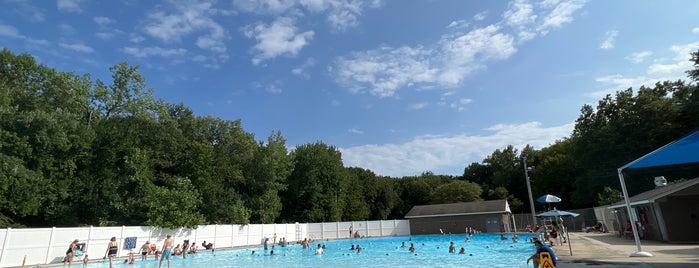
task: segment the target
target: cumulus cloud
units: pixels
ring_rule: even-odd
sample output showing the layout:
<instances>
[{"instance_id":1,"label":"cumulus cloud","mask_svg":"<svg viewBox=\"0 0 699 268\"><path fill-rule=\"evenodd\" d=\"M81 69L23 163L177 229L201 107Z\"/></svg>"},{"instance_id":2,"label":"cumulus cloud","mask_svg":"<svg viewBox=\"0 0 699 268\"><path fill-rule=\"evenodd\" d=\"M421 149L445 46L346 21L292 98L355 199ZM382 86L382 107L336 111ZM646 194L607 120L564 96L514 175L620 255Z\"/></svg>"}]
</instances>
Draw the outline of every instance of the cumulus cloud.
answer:
<instances>
[{"instance_id":1,"label":"cumulus cloud","mask_svg":"<svg viewBox=\"0 0 699 268\"><path fill-rule=\"evenodd\" d=\"M552 1L542 1L536 4L532 4L530 0L516 0L509 3L507 10L502 14L503 24L515 30L518 41L523 42L533 39L539 35L545 35L552 29L560 28L564 24L572 22L574 13L584 6L585 0L580 0L560 1L556 0Z\"/></svg>"},{"instance_id":2,"label":"cumulus cloud","mask_svg":"<svg viewBox=\"0 0 699 268\"><path fill-rule=\"evenodd\" d=\"M308 70L309 69L315 66L316 62L317 61L313 58L309 58L302 64L293 68L292 68L291 72L295 75L304 77L306 79L310 79L310 74Z\"/></svg>"},{"instance_id":3,"label":"cumulus cloud","mask_svg":"<svg viewBox=\"0 0 699 268\"><path fill-rule=\"evenodd\" d=\"M85 1L83 0L58 0L57 3L57 9L61 11L68 12L73 12L78 13L82 12L81 4Z\"/></svg>"},{"instance_id":4,"label":"cumulus cloud","mask_svg":"<svg viewBox=\"0 0 699 268\"><path fill-rule=\"evenodd\" d=\"M253 49L258 53L253 57L252 62L256 65L265 60L273 58L282 55L288 55L293 56L297 55L302 48L309 44L314 35L314 31L299 32L292 18L282 18L278 19L269 25L259 24L252 28L245 30L245 35L250 38L254 38L257 42Z\"/></svg>"},{"instance_id":5,"label":"cumulus cloud","mask_svg":"<svg viewBox=\"0 0 699 268\"><path fill-rule=\"evenodd\" d=\"M628 76L621 74L606 75L596 78L595 81L600 83L605 89L585 94L586 96L599 99L607 94L612 94L617 91L629 88L637 88L641 86L652 87L655 83L663 81L673 81L686 79L685 70L692 69L691 57L690 53L695 51L697 46L699 46L699 42L687 44L670 46L669 50L674 53L674 57L669 59L661 58L650 60L655 63L649 65L643 75ZM638 64L656 53L649 51L644 51L629 55L624 58Z\"/></svg>"},{"instance_id":6,"label":"cumulus cloud","mask_svg":"<svg viewBox=\"0 0 699 268\"><path fill-rule=\"evenodd\" d=\"M152 56L169 57L178 56L182 56L186 54L188 50L181 48L176 49L172 48L165 48L154 46L156 47L145 47L141 48L137 47L125 47L123 50L124 53L137 57L142 58L146 58Z\"/></svg>"},{"instance_id":7,"label":"cumulus cloud","mask_svg":"<svg viewBox=\"0 0 699 268\"><path fill-rule=\"evenodd\" d=\"M364 134L364 131L358 129L352 128L347 131L350 133L362 135L360 134Z\"/></svg>"},{"instance_id":8,"label":"cumulus cloud","mask_svg":"<svg viewBox=\"0 0 699 268\"><path fill-rule=\"evenodd\" d=\"M224 28L211 17L217 13L210 2L186 2L176 6L174 11L170 12L162 11L157 11L149 15L147 24L144 29L145 33L166 43L180 42L186 36L193 34L199 34L196 38L195 45L201 49L208 50L218 53L222 53L226 51L225 39L227 38Z\"/></svg>"},{"instance_id":9,"label":"cumulus cloud","mask_svg":"<svg viewBox=\"0 0 699 268\"><path fill-rule=\"evenodd\" d=\"M310 15L319 14L325 15L329 25L338 30L345 30L349 28L356 27L359 23L359 18L365 9L381 7L382 0L362 1L313 0L284 1L276 0L234 0L233 4L241 10L245 12L264 14L269 14L288 17L302 17Z\"/></svg>"},{"instance_id":10,"label":"cumulus cloud","mask_svg":"<svg viewBox=\"0 0 699 268\"><path fill-rule=\"evenodd\" d=\"M483 67L487 61L505 59L516 52L512 37L499 31L497 26L492 25L482 28L478 28L464 34L452 34L443 36L438 44L431 48L406 46L397 48L389 47L383 47L375 50L356 52L350 57L341 57L336 60L335 74L339 82L345 84L354 92L362 92L366 90L371 94L381 97L389 97L394 95L399 89L415 85L427 86L429 84L436 84L449 87L458 85L463 79L473 71Z\"/></svg>"},{"instance_id":11,"label":"cumulus cloud","mask_svg":"<svg viewBox=\"0 0 699 268\"><path fill-rule=\"evenodd\" d=\"M417 103L410 105L410 110L419 110L424 108L428 106L429 104L424 102L422 103Z\"/></svg>"},{"instance_id":12,"label":"cumulus cloud","mask_svg":"<svg viewBox=\"0 0 699 268\"><path fill-rule=\"evenodd\" d=\"M573 14L584 5L585 1L580 0L562 1L546 1L534 4L526 0L517 0L510 3L507 10L503 12L502 21L484 27L474 28L464 32L466 21L454 21L445 27L447 31L437 43L424 46L402 46L398 47L386 46L364 51L358 51L336 58L332 70L337 82L355 93L367 93L380 97L390 97L395 95L399 90L412 87L427 88L449 88L459 86L464 79L475 71L486 68L490 63L505 60L517 52L517 44L534 38L538 35L544 35L551 30L573 21ZM452 102L451 107L463 110L463 104Z\"/></svg>"},{"instance_id":13,"label":"cumulus cloud","mask_svg":"<svg viewBox=\"0 0 699 268\"><path fill-rule=\"evenodd\" d=\"M20 33L18 29L13 26L0 24L0 36L11 37L9 38L25 39L26 37Z\"/></svg>"},{"instance_id":14,"label":"cumulus cloud","mask_svg":"<svg viewBox=\"0 0 699 268\"><path fill-rule=\"evenodd\" d=\"M695 27L697 28L693 28L692 31L694 33L699 33L699 27Z\"/></svg>"},{"instance_id":15,"label":"cumulus cloud","mask_svg":"<svg viewBox=\"0 0 699 268\"><path fill-rule=\"evenodd\" d=\"M345 166L358 166L369 169L380 175L397 177L418 175L425 171L446 172L452 175L459 175L467 165L473 162L480 162L495 150L511 145L517 148L524 148L527 144L537 148L541 148L551 145L557 140L569 136L575 124L571 123L559 126L543 127L538 121L520 124L505 124L495 125L485 129L486 135L468 135L464 134L447 136L441 135L430 135L420 136L401 144L377 144L340 148Z\"/></svg>"},{"instance_id":16,"label":"cumulus cloud","mask_svg":"<svg viewBox=\"0 0 699 268\"><path fill-rule=\"evenodd\" d=\"M539 27L536 29L544 34L546 34L550 29L560 28L564 24L569 23L573 21L573 13L583 7L587 0L572 0L570 1L563 1L556 3L554 7L549 14L545 17L543 21Z\"/></svg>"},{"instance_id":17,"label":"cumulus cloud","mask_svg":"<svg viewBox=\"0 0 699 268\"><path fill-rule=\"evenodd\" d=\"M670 61L669 63L660 63L652 64L648 69L648 74L673 74L680 73L684 74L684 71L692 68L692 62L690 61L691 57L690 53L695 52L698 45L699 47L699 42L683 45L673 45L670 49L675 55Z\"/></svg>"},{"instance_id":18,"label":"cumulus cloud","mask_svg":"<svg viewBox=\"0 0 699 268\"><path fill-rule=\"evenodd\" d=\"M616 30L610 30L605 33L605 40L600 44L599 48L602 49L606 50L614 48L616 40L617 34L618 36L618 31Z\"/></svg>"},{"instance_id":19,"label":"cumulus cloud","mask_svg":"<svg viewBox=\"0 0 699 268\"><path fill-rule=\"evenodd\" d=\"M101 16L96 16L92 18L94 22L101 26L105 26L111 24L115 22L114 20L107 17Z\"/></svg>"},{"instance_id":20,"label":"cumulus cloud","mask_svg":"<svg viewBox=\"0 0 699 268\"><path fill-rule=\"evenodd\" d=\"M72 50L77 52L86 53L90 53L94 52L94 49L86 45L78 43L73 44L63 43L59 43L59 46L66 49Z\"/></svg>"},{"instance_id":21,"label":"cumulus cloud","mask_svg":"<svg viewBox=\"0 0 699 268\"><path fill-rule=\"evenodd\" d=\"M630 61L634 63L639 63L643 62L646 58L650 57L653 53L650 51L644 51L640 52L632 53L632 54L625 57L625 59Z\"/></svg>"},{"instance_id":22,"label":"cumulus cloud","mask_svg":"<svg viewBox=\"0 0 699 268\"><path fill-rule=\"evenodd\" d=\"M478 13L477 14L473 16L473 20L477 21L481 21L485 19L487 16L487 12L485 11Z\"/></svg>"}]
</instances>

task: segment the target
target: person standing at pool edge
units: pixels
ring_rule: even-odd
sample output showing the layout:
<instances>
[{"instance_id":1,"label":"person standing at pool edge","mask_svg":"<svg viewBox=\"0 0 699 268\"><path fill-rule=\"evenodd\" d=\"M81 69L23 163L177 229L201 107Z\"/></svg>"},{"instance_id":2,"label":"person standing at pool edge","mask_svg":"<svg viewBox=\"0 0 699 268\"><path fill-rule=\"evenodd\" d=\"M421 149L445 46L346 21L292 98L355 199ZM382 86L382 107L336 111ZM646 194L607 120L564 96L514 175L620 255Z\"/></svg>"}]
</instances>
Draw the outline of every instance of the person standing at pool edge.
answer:
<instances>
[{"instance_id":1,"label":"person standing at pool edge","mask_svg":"<svg viewBox=\"0 0 699 268\"><path fill-rule=\"evenodd\" d=\"M162 266L163 259L167 259L168 268L170 267L170 260L172 253L172 248L174 243L172 237L171 239L171 235L168 234L165 241L164 242L162 249L163 250L163 254L160 260L159 264L159 268Z\"/></svg>"},{"instance_id":2,"label":"person standing at pool edge","mask_svg":"<svg viewBox=\"0 0 699 268\"><path fill-rule=\"evenodd\" d=\"M109 257L109 267L112 268L113 260L114 257L116 257L118 249L118 244L115 237L112 237L108 245L107 249L105 253L105 258Z\"/></svg>"}]
</instances>

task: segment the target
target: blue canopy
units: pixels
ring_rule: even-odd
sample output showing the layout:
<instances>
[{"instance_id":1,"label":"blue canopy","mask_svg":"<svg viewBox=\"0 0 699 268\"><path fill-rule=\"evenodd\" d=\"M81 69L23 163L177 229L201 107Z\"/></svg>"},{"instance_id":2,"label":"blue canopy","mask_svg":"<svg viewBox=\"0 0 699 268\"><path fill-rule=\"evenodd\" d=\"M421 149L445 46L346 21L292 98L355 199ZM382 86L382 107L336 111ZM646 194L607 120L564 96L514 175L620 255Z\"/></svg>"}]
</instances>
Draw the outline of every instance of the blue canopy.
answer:
<instances>
[{"instance_id":1,"label":"blue canopy","mask_svg":"<svg viewBox=\"0 0 699 268\"><path fill-rule=\"evenodd\" d=\"M699 129L698 129L688 135L680 139L670 143L648 154L629 163L621 168L619 169L634 169L650 167L673 165L693 163L699 162Z\"/></svg>"}]
</instances>

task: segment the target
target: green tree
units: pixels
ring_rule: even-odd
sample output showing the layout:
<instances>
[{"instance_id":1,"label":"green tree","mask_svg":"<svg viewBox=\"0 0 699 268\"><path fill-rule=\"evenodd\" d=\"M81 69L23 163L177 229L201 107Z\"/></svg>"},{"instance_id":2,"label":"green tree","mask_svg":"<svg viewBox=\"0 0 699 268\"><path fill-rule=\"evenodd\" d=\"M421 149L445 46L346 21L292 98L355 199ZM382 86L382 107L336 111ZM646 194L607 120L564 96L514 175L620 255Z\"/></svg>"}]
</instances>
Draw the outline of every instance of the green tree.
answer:
<instances>
[{"instance_id":1,"label":"green tree","mask_svg":"<svg viewBox=\"0 0 699 268\"><path fill-rule=\"evenodd\" d=\"M282 220L287 221L299 221L312 222L335 221L341 220L345 206L345 199L348 189L343 189L344 182L349 175L342 163L341 153L338 149L320 142L305 144L297 147L292 153L295 162L293 171L287 180L288 188L283 194L282 202L285 209L282 213Z\"/></svg>"},{"instance_id":2,"label":"green tree","mask_svg":"<svg viewBox=\"0 0 699 268\"><path fill-rule=\"evenodd\" d=\"M482 189L478 184L465 181L458 180L442 185L438 187L431 193L430 198L432 204L440 204L460 202L468 202L477 201L481 200Z\"/></svg>"},{"instance_id":3,"label":"green tree","mask_svg":"<svg viewBox=\"0 0 699 268\"><path fill-rule=\"evenodd\" d=\"M289 154L286 147L286 140L282 137L281 132L277 131L269 136L266 144L262 143L258 144L253 160L248 163L245 173L246 175L246 190L244 194L246 202L246 206L251 208L252 222L259 223L274 223L276 219L280 216L282 209L281 199L278 194L286 188L286 178L290 175L293 168L293 159Z\"/></svg>"},{"instance_id":4,"label":"green tree","mask_svg":"<svg viewBox=\"0 0 699 268\"><path fill-rule=\"evenodd\" d=\"M204 216L199 212L199 208L202 203L201 197L199 193L188 179L180 178L167 178L165 179L170 185L164 186L152 186L147 189L148 194L147 203L147 219L144 224L163 228L176 229L182 227L192 228L204 223Z\"/></svg>"},{"instance_id":5,"label":"green tree","mask_svg":"<svg viewBox=\"0 0 699 268\"><path fill-rule=\"evenodd\" d=\"M598 193L596 201L597 205L601 206L610 205L614 203L619 202L622 198L622 192L616 189L610 188L612 187L605 186L602 192Z\"/></svg>"}]
</instances>

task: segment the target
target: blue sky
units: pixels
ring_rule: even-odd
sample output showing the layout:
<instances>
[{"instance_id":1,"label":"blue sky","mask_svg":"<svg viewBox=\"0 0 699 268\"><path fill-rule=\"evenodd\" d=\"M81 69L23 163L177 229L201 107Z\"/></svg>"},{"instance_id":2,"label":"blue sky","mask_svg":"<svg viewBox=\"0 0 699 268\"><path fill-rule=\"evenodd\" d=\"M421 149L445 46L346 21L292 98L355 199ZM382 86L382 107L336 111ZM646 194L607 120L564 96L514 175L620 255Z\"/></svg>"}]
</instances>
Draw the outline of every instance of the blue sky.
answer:
<instances>
[{"instance_id":1,"label":"blue sky","mask_svg":"<svg viewBox=\"0 0 699 268\"><path fill-rule=\"evenodd\" d=\"M210 115L231 120L241 119L244 130L254 133L257 140L265 140L273 131L280 130L290 147L320 141L341 149L345 166L359 166L387 176L407 176L429 171L437 174L460 175L468 164L481 161L495 150L511 144L521 150L527 143L539 149L570 135L582 104L594 104L607 93L666 80L686 79L685 71L691 68L689 52L699 50L699 1L619 1L547 0L542 1L386 0L355 1L351 0L89 1L77 0L40 1L0 0L0 44L16 53L31 53L42 64L111 82L108 67L124 61L138 66L157 96L171 103L183 103L201 116Z\"/></svg>"}]
</instances>

